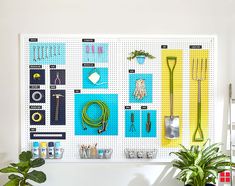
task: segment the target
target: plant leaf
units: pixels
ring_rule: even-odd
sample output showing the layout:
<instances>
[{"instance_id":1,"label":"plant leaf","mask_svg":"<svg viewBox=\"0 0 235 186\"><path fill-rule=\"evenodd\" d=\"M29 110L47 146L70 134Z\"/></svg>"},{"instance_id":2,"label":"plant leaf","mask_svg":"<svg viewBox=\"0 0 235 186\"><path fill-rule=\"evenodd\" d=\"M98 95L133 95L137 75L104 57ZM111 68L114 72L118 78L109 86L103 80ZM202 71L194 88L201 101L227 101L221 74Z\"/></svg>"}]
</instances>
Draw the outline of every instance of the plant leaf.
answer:
<instances>
[{"instance_id":1,"label":"plant leaf","mask_svg":"<svg viewBox=\"0 0 235 186\"><path fill-rule=\"evenodd\" d=\"M23 162L30 161L32 158L32 152L30 151L23 151L19 156L19 160Z\"/></svg>"},{"instance_id":2,"label":"plant leaf","mask_svg":"<svg viewBox=\"0 0 235 186\"><path fill-rule=\"evenodd\" d=\"M215 177L219 176L218 175L217 171L212 169L207 169L209 170L205 170L210 173L209 176L211 174Z\"/></svg>"},{"instance_id":3,"label":"plant leaf","mask_svg":"<svg viewBox=\"0 0 235 186\"><path fill-rule=\"evenodd\" d=\"M17 164L15 163L10 163L11 166L16 167L17 167Z\"/></svg>"},{"instance_id":4,"label":"plant leaf","mask_svg":"<svg viewBox=\"0 0 235 186\"><path fill-rule=\"evenodd\" d=\"M23 178L17 175L13 174L12 174L7 177L11 180L17 179L20 180L24 179Z\"/></svg>"},{"instance_id":5,"label":"plant leaf","mask_svg":"<svg viewBox=\"0 0 235 186\"><path fill-rule=\"evenodd\" d=\"M24 161L26 162L21 162L17 163L18 168L21 172L26 171L27 172L31 167L29 163L31 162L27 161Z\"/></svg>"},{"instance_id":6,"label":"plant leaf","mask_svg":"<svg viewBox=\"0 0 235 186\"><path fill-rule=\"evenodd\" d=\"M25 180L21 180L23 181L20 181L20 186L25 186L26 182L25 184Z\"/></svg>"},{"instance_id":7,"label":"plant leaf","mask_svg":"<svg viewBox=\"0 0 235 186\"><path fill-rule=\"evenodd\" d=\"M216 144L212 144L212 145L207 147L207 148L202 151L204 156L206 156L212 151L218 152L222 144L220 143L214 143Z\"/></svg>"},{"instance_id":8,"label":"plant leaf","mask_svg":"<svg viewBox=\"0 0 235 186\"><path fill-rule=\"evenodd\" d=\"M188 150L184 145L180 144L181 148L186 152L188 152Z\"/></svg>"},{"instance_id":9,"label":"plant leaf","mask_svg":"<svg viewBox=\"0 0 235 186\"><path fill-rule=\"evenodd\" d=\"M195 165L199 165L201 163L202 157L202 153L201 150L198 154L198 155L195 161Z\"/></svg>"},{"instance_id":10,"label":"plant leaf","mask_svg":"<svg viewBox=\"0 0 235 186\"><path fill-rule=\"evenodd\" d=\"M0 170L1 173L19 173L18 169L17 169L13 167L7 166L9 167L4 168Z\"/></svg>"},{"instance_id":11,"label":"plant leaf","mask_svg":"<svg viewBox=\"0 0 235 186\"><path fill-rule=\"evenodd\" d=\"M34 160L30 163L32 168L34 168L39 167L45 164L45 160L41 158L38 158Z\"/></svg>"},{"instance_id":12,"label":"plant leaf","mask_svg":"<svg viewBox=\"0 0 235 186\"><path fill-rule=\"evenodd\" d=\"M32 172L28 173L27 178L28 179L32 180L38 183L42 183L46 181L46 176L42 171L38 171L34 170Z\"/></svg>"},{"instance_id":13,"label":"plant leaf","mask_svg":"<svg viewBox=\"0 0 235 186\"><path fill-rule=\"evenodd\" d=\"M21 180L15 179L13 179L9 181L5 184L3 185L6 186L18 186L20 181Z\"/></svg>"},{"instance_id":14,"label":"plant leaf","mask_svg":"<svg viewBox=\"0 0 235 186\"><path fill-rule=\"evenodd\" d=\"M198 170L198 174L200 178L200 180L203 180L204 176L204 174L203 170L200 166L196 165L194 166L196 166Z\"/></svg>"}]
</instances>

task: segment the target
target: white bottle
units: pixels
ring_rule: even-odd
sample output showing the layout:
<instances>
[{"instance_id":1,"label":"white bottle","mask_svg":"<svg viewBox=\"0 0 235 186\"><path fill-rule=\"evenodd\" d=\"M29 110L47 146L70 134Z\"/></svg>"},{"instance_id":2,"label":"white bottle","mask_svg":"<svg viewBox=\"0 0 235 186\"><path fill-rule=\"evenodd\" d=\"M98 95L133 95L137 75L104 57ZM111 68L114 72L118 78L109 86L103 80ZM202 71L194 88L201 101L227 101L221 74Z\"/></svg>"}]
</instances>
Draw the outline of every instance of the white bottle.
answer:
<instances>
[{"instance_id":1,"label":"white bottle","mask_svg":"<svg viewBox=\"0 0 235 186\"><path fill-rule=\"evenodd\" d=\"M54 159L55 157L54 158L55 152L54 154L55 151L54 146L54 142L49 142L48 145L48 158L50 159Z\"/></svg>"},{"instance_id":2,"label":"white bottle","mask_svg":"<svg viewBox=\"0 0 235 186\"><path fill-rule=\"evenodd\" d=\"M62 157L62 150L60 144L60 142L55 142L55 159L61 159Z\"/></svg>"},{"instance_id":3,"label":"white bottle","mask_svg":"<svg viewBox=\"0 0 235 186\"><path fill-rule=\"evenodd\" d=\"M32 155L33 153L33 159L39 158L40 157L39 148L39 142L33 142Z\"/></svg>"},{"instance_id":4,"label":"white bottle","mask_svg":"<svg viewBox=\"0 0 235 186\"><path fill-rule=\"evenodd\" d=\"M47 143L45 142L41 142L40 147L41 147L40 152L40 157L46 159L47 157Z\"/></svg>"}]
</instances>

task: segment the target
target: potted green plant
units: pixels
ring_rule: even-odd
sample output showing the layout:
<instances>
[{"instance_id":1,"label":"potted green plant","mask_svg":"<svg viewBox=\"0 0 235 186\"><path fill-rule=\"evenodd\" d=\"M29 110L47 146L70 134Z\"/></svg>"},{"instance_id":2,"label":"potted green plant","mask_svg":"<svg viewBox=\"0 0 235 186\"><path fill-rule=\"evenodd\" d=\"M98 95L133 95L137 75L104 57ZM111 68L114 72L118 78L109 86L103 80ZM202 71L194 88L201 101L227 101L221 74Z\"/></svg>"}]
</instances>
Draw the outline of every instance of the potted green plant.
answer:
<instances>
[{"instance_id":1,"label":"potted green plant","mask_svg":"<svg viewBox=\"0 0 235 186\"><path fill-rule=\"evenodd\" d=\"M143 50L136 50L132 52L131 52L129 56L126 58L131 61L131 60L136 58L136 59L139 64L143 64L145 61L145 59L146 57L150 59L152 59L156 58L147 52Z\"/></svg>"},{"instance_id":2,"label":"potted green plant","mask_svg":"<svg viewBox=\"0 0 235 186\"><path fill-rule=\"evenodd\" d=\"M3 186L31 186L33 185L29 183L28 180L31 180L38 183L42 183L46 181L46 174L41 171L34 170L30 171L31 168L36 168L42 166L44 163L45 165L45 160L41 158L33 159L32 161L32 152L30 151L23 151L19 156L19 163L12 163L7 167L0 169L0 172L3 173L10 173L9 177L8 175L9 181Z\"/></svg>"},{"instance_id":3,"label":"potted green plant","mask_svg":"<svg viewBox=\"0 0 235 186\"><path fill-rule=\"evenodd\" d=\"M218 177L218 173L220 173L231 169L232 164L229 156L225 154L221 151L221 143L216 143L209 146L208 141L200 147L200 146L193 145L188 149L182 145L181 146L182 148L177 152L170 152L175 155L179 158L172 162L174 167L180 169L177 179L184 183L185 185L190 186L214 186Z\"/></svg>"}]
</instances>

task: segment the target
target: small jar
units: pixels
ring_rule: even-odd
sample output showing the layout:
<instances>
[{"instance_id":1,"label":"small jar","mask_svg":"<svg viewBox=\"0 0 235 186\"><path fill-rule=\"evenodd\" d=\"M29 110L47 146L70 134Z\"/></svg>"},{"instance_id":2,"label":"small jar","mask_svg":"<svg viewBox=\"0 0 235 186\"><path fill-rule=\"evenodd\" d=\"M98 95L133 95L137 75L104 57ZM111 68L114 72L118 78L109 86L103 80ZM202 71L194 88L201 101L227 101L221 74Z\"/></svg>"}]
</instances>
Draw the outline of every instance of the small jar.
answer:
<instances>
[{"instance_id":1,"label":"small jar","mask_svg":"<svg viewBox=\"0 0 235 186\"><path fill-rule=\"evenodd\" d=\"M98 157L99 159L103 159L104 157L104 150L102 149L98 149Z\"/></svg>"}]
</instances>

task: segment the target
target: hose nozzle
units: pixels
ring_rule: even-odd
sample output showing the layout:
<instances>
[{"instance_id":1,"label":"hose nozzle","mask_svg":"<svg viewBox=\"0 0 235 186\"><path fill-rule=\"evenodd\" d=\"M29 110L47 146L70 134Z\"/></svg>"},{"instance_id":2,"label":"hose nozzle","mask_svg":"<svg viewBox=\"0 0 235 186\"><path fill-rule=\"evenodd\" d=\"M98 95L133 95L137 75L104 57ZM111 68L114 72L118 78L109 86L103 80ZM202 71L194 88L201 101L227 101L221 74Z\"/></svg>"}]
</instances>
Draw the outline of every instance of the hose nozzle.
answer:
<instances>
[{"instance_id":1,"label":"hose nozzle","mask_svg":"<svg viewBox=\"0 0 235 186\"><path fill-rule=\"evenodd\" d=\"M107 124L104 120L102 123L102 129L100 129L98 130L98 134L102 134L101 133L106 131Z\"/></svg>"}]
</instances>

